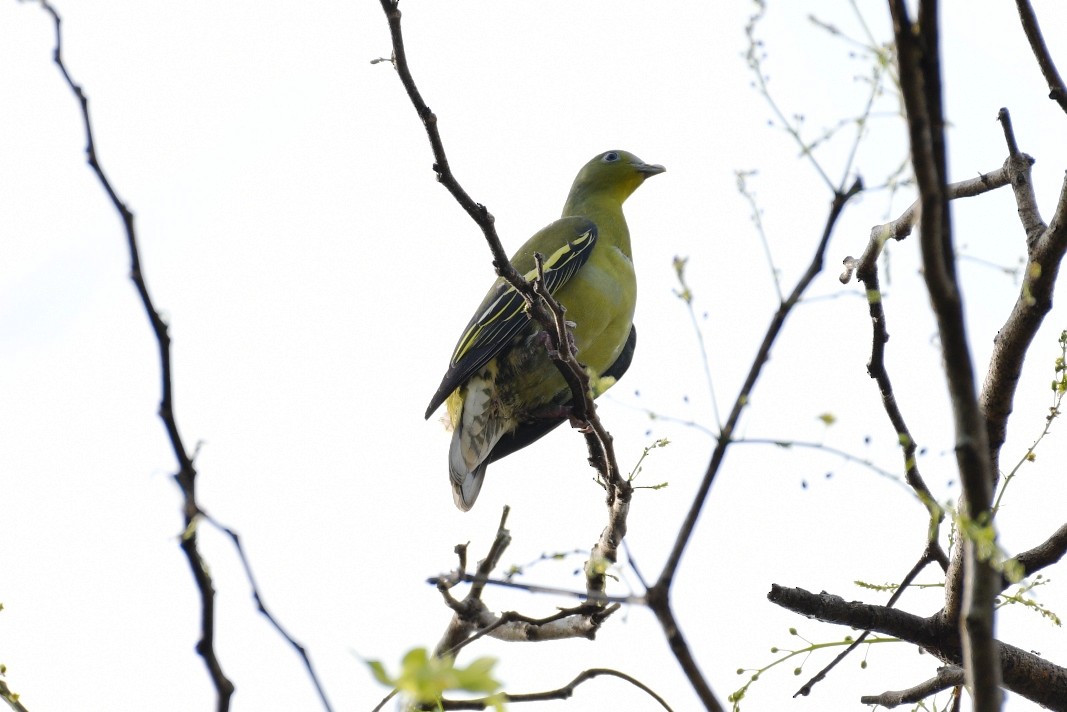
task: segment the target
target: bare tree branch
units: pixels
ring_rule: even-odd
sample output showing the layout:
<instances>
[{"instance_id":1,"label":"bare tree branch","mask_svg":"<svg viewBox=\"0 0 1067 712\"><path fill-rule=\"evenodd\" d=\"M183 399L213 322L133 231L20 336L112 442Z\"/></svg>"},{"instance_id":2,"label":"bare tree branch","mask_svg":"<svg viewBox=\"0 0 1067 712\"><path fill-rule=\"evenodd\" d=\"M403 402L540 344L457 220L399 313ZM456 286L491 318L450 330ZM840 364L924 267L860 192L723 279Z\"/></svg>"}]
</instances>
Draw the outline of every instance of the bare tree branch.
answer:
<instances>
[{"instance_id":1,"label":"bare tree branch","mask_svg":"<svg viewBox=\"0 0 1067 712\"><path fill-rule=\"evenodd\" d=\"M847 602L841 597L827 593L815 594L802 589L772 585L768 600L796 613L830 623L886 634L919 646L945 663L959 666L964 659L959 630L939 614L924 618L897 609L857 602ZM1057 712L1067 712L1067 670L1037 655L999 641L994 641L995 657L1005 688Z\"/></svg>"},{"instance_id":2,"label":"bare tree branch","mask_svg":"<svg viewBox=\"0 0 1067 712\"><path fill-rule=\"evenodd\" d=\"M882 253L885 244L889 239L902 240L910 235L918 223L921 210L921 199L916 199L896 220L873 228L867 245L860 258L846 257L843 261L845 269L839 278L842 284L847 284L855 273L862 282L860 274L876 269L877 260ZM1001 168L969 179L950 184L946 188L947 199L952 200L977 196L1011 183L1007 160Z\"/></svg>"},{"instance_id":3,"label":"bare tree branch","mask_svg":"<svg viewBox=\"0 0 1067 712\"><path fill-rule=\"evenodd\" d=\"M1029 0L1015 0L1022 26L1043 75L1050 89L1049 98L1057 102L1063 110L1067 113L1067 88L1057 70L1042 34L1035 14Z\"/></svg>"},{"instance_id":4,"label":"bare tree branch","mask_svg":"<svg viewBox=\"0 0 1067 712\"><path fill-rule=\"evenodd\" d=\"M863 696L860 699L861 704L874 705L891 708L904 704L916 703L937 692L953 687L957 687L963 684L965 675L963 669L957 666L951 665L939 668L935 677L908 689L897 691L887 691L879 695Z\"/></svg>"},{"instance_id":5,"label":"bare tree branch","mask_svg":"<svg viewBox=\"0 0 1067 712\"><path fill-rule=\"evenodd\" d=\"M50 14L54 21L56 41L53 59L79 104L87 143L86 148L87 161L122 221L130 256L130 277L135 286L157 341L161 375L161 396L158 414L165 426L178 466L174 478L182 493L184 525L180 543L193 575L201 604L201 637L195 649L205 662L217 694L216 709L220 712L228 710L234 686L224 673L214 647L215 623L214 589L211 577L198 549L197 526L201 511L196 498L196 471L193 461L182 441L173 407L173 387L171 367L170 342L167 325L152 302L142 270L133 213L118 195L102 167L97 155L87 97L81 86L72 79L62 57L61 17L47 0L40 0L42 8Z\"/></svg>"},{"instance_id":6,"label":"bare tree branch","mask_svg":"<svg viewBox=\"0 0 1067 712\"><path fill-rule=\"evenodd\" d=\"M980 529L993 526L991 508L995 478L984 417L978 403L976 382L964 325L962 300L955 272L955 258L948 205L940 62L938 0L920 0L917 23L912 24L904 0L889 0L900 64L901 88L908 121L913 165L921 200L920 235L924 277L938 325L947 385L954 414L957 462L963 492L961 517ZM964 665L976 712L995 712L1001 708L1002 696L994 644L994 603L1000 576L980 554L973 535L964 536L965 561L962 617L959 621L964 641Z\"/></svg>"}]
</instances>

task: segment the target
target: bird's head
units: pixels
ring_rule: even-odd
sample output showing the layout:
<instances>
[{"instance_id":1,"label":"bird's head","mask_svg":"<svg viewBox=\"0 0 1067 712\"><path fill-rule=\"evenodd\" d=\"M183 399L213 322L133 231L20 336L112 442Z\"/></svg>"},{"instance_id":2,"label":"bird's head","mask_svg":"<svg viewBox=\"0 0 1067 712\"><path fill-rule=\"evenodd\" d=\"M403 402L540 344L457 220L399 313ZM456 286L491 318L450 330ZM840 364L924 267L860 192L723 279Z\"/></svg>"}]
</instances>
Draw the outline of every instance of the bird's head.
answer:
<instances>
[{"instance_id":1,"label":"bird's head","mask_svg":"<svg viewBox=\"0 0 1067 712\"><path fill-rule=\"evenodd\" d=\"M571 192L572 196L580 195L600 194L608 196L621 203L627 199L646 178L664 172L665 168L660 165L646 163L631 153L619 150L612 150L600 154L589 161L581 170L575 179Z\"/></svg>"}]
</instances>

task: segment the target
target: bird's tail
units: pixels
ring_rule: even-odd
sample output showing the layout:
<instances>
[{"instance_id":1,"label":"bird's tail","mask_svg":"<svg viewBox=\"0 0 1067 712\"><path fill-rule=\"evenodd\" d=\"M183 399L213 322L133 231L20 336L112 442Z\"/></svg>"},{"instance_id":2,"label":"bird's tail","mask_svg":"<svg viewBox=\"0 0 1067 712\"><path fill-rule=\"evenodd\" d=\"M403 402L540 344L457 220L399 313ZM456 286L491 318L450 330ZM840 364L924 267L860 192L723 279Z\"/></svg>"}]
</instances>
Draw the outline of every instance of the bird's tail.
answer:
<instances>
[{"instance_id":1,"label":"bird's tail","mask_svg":"<svg viewBox=\"0 0 1067 712\"><path fill-rule=\"evenodd\" d=\"M474 505L481 488L490 456L495 446L509 429L506 422L492 405L490 395L492 388L483 386L475 377L468 386L458 410L453 417L454 428L449 455L449 468L456 506L466 512Z\"/></svg>"},{"instance_id":2,"label":"bird's tail","mask_svg":"<svg viewBox=\"0 0 1067 712\"><path fill-rule=\"evenodd\" d=\"M488 463L483 461L472 469L468 469L463 461L462 454L459 454L459 462L457 462L457 453L459 449L455 436L450 450L449 467L455 505L462 511L468 511L473 507L481 488Z\"/></svg>"}]
</instances>

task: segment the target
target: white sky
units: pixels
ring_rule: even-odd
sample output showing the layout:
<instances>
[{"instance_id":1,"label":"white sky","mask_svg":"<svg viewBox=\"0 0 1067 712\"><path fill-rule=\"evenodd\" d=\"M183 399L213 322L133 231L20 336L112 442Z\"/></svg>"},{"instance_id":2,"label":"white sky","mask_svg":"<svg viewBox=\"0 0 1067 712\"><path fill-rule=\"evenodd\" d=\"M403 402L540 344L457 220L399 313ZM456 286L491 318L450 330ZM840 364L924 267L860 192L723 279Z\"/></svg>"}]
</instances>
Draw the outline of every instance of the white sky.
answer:
<instances>
[{"instance_id":1,"label":"white sky","mask_svg":"<svg viewBox=\"0 0 1067 712\"><path fill-rule=\"evenodd\" d=\"M605 519L600 491L590 481L582 438L566 429L491 468L476 509L466 515L453 508L445 464L448 434L421 416L461 329L493 277L480 232L434 179L425 135L391 67L369 61L390 53L387 25L377 2L117 2L61 3L68 67L89 94L100 157L118 191L135 213L149 288L172 326L176 415L189 447L199 444L200 503L241 534L268 606L309 651L336 709L369 709L385 694L353 653L396 667L404 650L435 644L451 615L423 579L454 566L453 545L469 541L474 559L485 554L504 503L512 505L509 564L592 545ZM818 240L831 195L770 116L743 59L749 3L406 3L404 25L412 70L439 123L458 179L492 211L509 250L557 215L575 171L597 152L618 147L669 167L627 203L641 290L636 320L641 338L632 370L600 406L625 468L657 437L673 440L647 460L643 480L671 486L634 498L628 541L645 577L655 578L706 464L711 438L643 411L713 424L696 341L684 307L674 296L673 256L687 255L721 409L734 397L776 304L770 273L733 172L750 168L776 263L790 288ZM160 388L154 340L131 283L121 225L86 164L78 109L52 61L52 21L32 3L2 2L0 17L0 649L8 681L32 711L212 709L213 691L195 650L199 611L192 581L176 540L181 522L174 461L156 412ZM826 454L743 444L731 449L676 582L675 609L701 665L722 701L745 681L733 671L769 664L771 646L794 647L790 625L815 642L840 639L847 631L796 618L764 600L772 582L882 603L851 581L899 581L922 550L925 512L900 485ZM840 258L862 251L870 227L896 215L914 196L907 190L893 202L882 192L858 199L840 223L813 296L791 319L742 424L742 436L824 442L900 471L895 441L866 370L871 328L858 288L837 283ZM1008 2L946 2L944 45L952 179L995 169L1006 154L995 111L1011 108L1021 147L1034 155L1037 195L1048 220L1067 164L1064 117L1047 94ZM762 27L772 90L786 113L804 114L811 135L862 109L869 61L806 21L809 12L861 37L848 2L773 3ZM929 451L919 464L940 500L955 498L951 427L914 239L892 248L889 364L911 432ZM587 667L608 666L636 675L682 711L696 704L650 613L637 607L611 619L595 642L474 646L469 655L500 655L497 674L514 693L553 688ZM318 709L299 660L256 612L229 541L205 527L201 542L218 590L218 653L236 687L234 710ZM837 651L816 653L796 678L788 662L750 688L745 710L859 709L858 696L911 685L932 675L937 662L905 645L880 646L852 657L806 700L789 697ZM998 523L1011 554L1035 545L1064 521L1063 427L1060 423L1012 487ZM1024 248L1010 192L1002 191L953 207L958 244L972 257L1015 266ZM1042 429L1064 310L1058 306L1034 345L1003 459L1012 463ZM1019 289L1008 275L967 259L960 266L978 370ZM998 622L1004 639L1067 664L1065 634L1026 611L1009 610ZM875 185L905 155L901 123L891 115L878 120L855 165ZM583 685L568 709L653 709L640 693L610 679ZM581 556L530 568L527 581L580 588ZM570 601L490 590L489 605L541 616ZM1063 70L1067 8L1055 0L1034 3ZM1067 616L1067 592L1054 569L1038 600ZM902 607L923 615L937 610L940 590L906 594ZM818 154L835 181L844 170L845 140ZM878 40L889 36L883 3L862 3ZM840 419L828 430L816 417L828 411ZM1011 712L1035 707L1013 698Z\"/></svg>"}]
</instances>

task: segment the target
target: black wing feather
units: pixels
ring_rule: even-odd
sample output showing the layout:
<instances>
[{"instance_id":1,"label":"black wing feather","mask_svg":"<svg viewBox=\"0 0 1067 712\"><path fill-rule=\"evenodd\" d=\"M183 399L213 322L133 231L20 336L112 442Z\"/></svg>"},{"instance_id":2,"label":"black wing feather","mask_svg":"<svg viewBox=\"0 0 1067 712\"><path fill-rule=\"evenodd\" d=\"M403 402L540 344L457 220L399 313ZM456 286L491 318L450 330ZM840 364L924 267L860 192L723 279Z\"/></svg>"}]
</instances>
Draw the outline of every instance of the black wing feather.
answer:
<instances>
[{"instance_id":1,"label":"black wing feather","mask_svg":"<svg viewBox=\"0 0 1067 712\"><path fill-rule=\"evenodd\" d=\"M451 393L509 345L513 339L529 322L523 297L505 282L499 281L486 297L478 311L468 324L459 340L450 361L450 365L428 407L425 415L427 419L446 400ZM587 220L582 220L574 225L575 237L546 259L544 266L544 279L549 292L553 294L569 280L587 261L597 241L597 230L595 224ZM523 276L529 281L536 277L536 271L532 270Z\"/></svg>"},{"instance_id":2,"label":"black wing feather","mask_svg":"<svg viewBox=\"0 0 1067 712\"><path fill-rule=\"evenodd\" d=\"M506 434L496 444L485 462L487 464L494 462L527 446L546 435L565 421L564 417L556 418L540 418L533 421L522 423L513 431ZM612 377L618 380L628 369L632 361L636 344L636 328L632 326L623 350L615 362L600 377Z\"/></svg>"}]
</instances>

